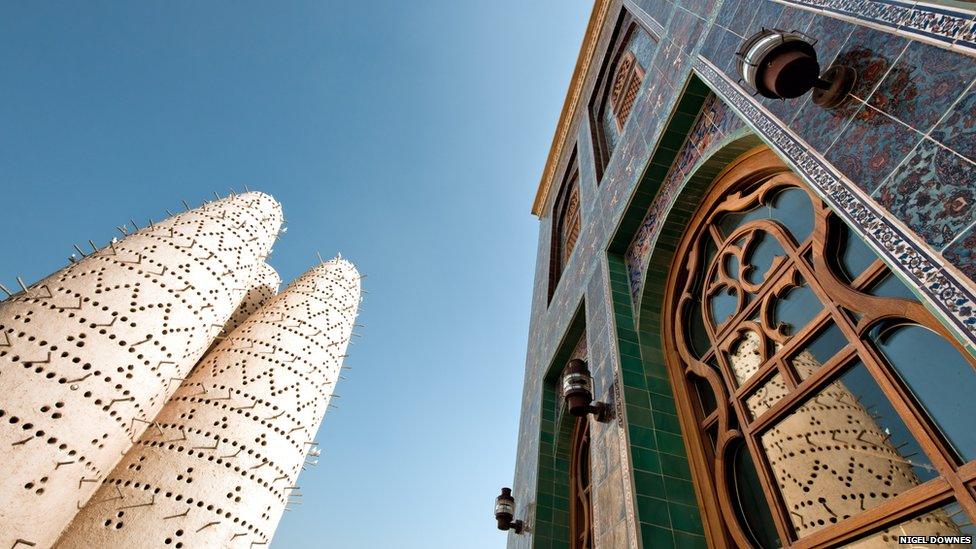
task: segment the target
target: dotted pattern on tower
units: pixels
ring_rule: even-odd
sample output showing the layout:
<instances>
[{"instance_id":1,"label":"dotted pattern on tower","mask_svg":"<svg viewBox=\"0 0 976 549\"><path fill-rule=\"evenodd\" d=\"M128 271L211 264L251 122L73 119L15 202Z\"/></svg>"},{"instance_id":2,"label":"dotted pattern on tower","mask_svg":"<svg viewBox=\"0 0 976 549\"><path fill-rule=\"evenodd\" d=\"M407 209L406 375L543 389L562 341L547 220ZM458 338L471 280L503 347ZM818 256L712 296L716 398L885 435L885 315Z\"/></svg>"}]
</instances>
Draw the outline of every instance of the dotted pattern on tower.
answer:
<instances>
[{"instance_id":1,"label":"dotted pattern on tower","mask_svg":"<svg viewBox=\"0 0 976 549\"><path fill-rule=\"evenodd\" d=\"M269 301L222 340L201 361L164 408L155 422L107 479L60 540L58 547L153 547L254 547L269 543L283 511L297 492L296 480L313 445L313 438L329 405L355 321L360 299L360 276L350 262L336 258L310 270ZM125 511L125 527L116 527L119 511Z\"/></svg>"},{"instance_id":2,"label":"dotted pattern on tower","mask_svg":"<svg viewBox=\"0 0 976 549\"><path fill-rule=\"evenodd\" d=\"M218 334L239 303L270 250L282 222L281 208L269 195L248 193L215 201L136 231L51 275L0 304L0 426L0 458L6 466L6 477L0 485L0 547L51 545L132 444L154 420L162 406Z\"/></svg>"}]
</instances>

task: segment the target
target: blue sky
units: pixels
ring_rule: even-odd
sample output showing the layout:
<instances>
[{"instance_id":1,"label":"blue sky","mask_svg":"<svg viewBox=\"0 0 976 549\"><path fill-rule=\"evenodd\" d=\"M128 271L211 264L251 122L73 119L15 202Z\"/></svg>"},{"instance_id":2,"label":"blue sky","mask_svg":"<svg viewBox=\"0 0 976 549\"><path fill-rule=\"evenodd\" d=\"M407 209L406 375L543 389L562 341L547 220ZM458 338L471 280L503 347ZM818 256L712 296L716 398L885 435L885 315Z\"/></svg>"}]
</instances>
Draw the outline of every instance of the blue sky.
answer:
<instances>
[{"instance_id":1,"label":"blue sky","mask_svg":"<svg viewBox=\"0 0 976 549\"><path fill-rule=\"evenodd\" d=\"M75 243L108 241L119 224L163 217L165 211L246 186L272 193L283 205L290 231L279 240L270 262L287 281L311 266L317 250L327 258L340 251L367 274L362 334L350 351L348 380L339 384L336 403L318 436L324 450L320 465L302 474L304 504L284 517L275 539L276 547L403 548L499 548L506 537L494 529L490 505L500 486L512 481L538 223L529 211L592 3L579 0L429 1L409 2L102 2L78 3L0 2L0 232L3 236L0 282L12 288L18 275L31 283L64 264Z\"/></svg>"}]
</instances>

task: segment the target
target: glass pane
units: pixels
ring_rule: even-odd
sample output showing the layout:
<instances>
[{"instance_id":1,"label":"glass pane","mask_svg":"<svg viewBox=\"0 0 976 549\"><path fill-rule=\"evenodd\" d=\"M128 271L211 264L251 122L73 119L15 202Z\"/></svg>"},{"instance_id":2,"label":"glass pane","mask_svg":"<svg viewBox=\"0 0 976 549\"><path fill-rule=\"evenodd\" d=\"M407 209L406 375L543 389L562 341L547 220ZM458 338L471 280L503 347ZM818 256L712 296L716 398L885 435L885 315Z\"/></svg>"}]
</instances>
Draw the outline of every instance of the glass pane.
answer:
<instances>
[{"instance_id":1,"label":"glass pane","mask_svg":"<svg viewBox=\"0 0 976 549\"><path fill-rule=\"evenodd\" d=\"M744 443L740 443L734 455L732 477L730 481L739 522L757 547L764 548L779 548L781 544L753 461Z\"/></svg>"},{"instance_id":2,"label":"glass pane","mask_svg":"<svg viewBox=\"0 0 976 549\"><path fill-rule=\"evenodd\" d=\"M823 330L810 341L806 345L802 350L790 359L791 364L801 380L807 379L810 375L848 344L848 340L837 326L831 322L827 328Z\"/></svg>"},{"instance_id":3,"label":"glass pane","mask_svg":"<svg viewBox=\"0 0 976 549\"><path fill-rule=\"evenodd\" d=\"M870 294L875 296L901 298L906 299L917 300L916 296L894 275L888 274L881 282L873 286L869 291Z\"/></svg>"},{"instance_id":4,"label":"glass pane","mask_svg":"<svg viewBox=\"0 0 976 549\"><path fill-rule=\"evenodd\" d=\"M790 392L780 373L776 373L774 376L764 383L746 399L746 405L751 414L752 418L757 418L774 405L784 396Z\"/></svg>"},{"instance_id":5,"label":"glass pane","mask_svg":"<svg viewBox=\"0 0 976 549\"><path fill-rule=\"evenodd\" d=\"M737 385L741 385L755 374L766 359L762 352L760 335L751 330L746 330L730 347L730 352L726 354L730 366L734 375Z\"/></svg>"},{"instance_id":6,"label":"glass pane","mask_svg":"<svg viewBox=\"0 0 976 549\"><path fill-rule=\"evenodd\" d=\"M711 344L704 325L701 310L701 302L698 300L694 300L689 303L687 315L688 321L686 329L686 337L692 353L697 358L701 358L709 348Z\"/></svg>"},{"instance_id":7,"label":"glass pane","mask_svg":"<svg viewBox=\"0 0 976 549\"><path fill-rule=\"evenodd\" d=\"M845 278L850 283L869 267L878 257L862 239L855 235L844 223L837 220L836 223L840 237L839 250L839 262Z\"/></svg>"},{"instance_id":8,"label":"glass pane","mask_svg":"<svg viewBox=\"0 0 976 549\"><path fill-rule=\"evenodd\" d=\"M976 373L967 359L947 340L928 329L915 324L904 324L885 328L881 326L872 329L870 336L884 356L893 367L949 441L962 461L976 459L976 431L973 427L973 419L976 415Z\"/></svg>"},{"instance_id":9,"label":"glass pane","mask_svg":"<svg viewBox=\"0 0 976 549\"><path fill-rule=\"evenodd\" d=\"M847 545L854 548L863 549L904 545L898 541L900 536L976 536L976 529L959 504L955 502L890 527ZM920 546L916 541L908 546L915 547ZM948 542L944 541L939 545L944 545ZM930 542L935 543L935 539Z\"/></svg>"},{"instance_id":10,"label":"glass pane","mask_svg":"<svg viewBox=\"0 0 976 549\"><path fill-rule=\"evenodd\" d=\"M837 380L830 383L760 437L791 522L801 537L875 507L889 499L937 475L918 444L864 366L859 361Z\"/></svg>"},{"instance_id":11,"label":"glass pane","mask_svg":"<svg viewBox=\"0 0 976 549\"><path fill-rule=\"evenodd\" d=\"M716 327L720 326L734 314L738 308L738 293L737 289L730 287L722 289L709 299L709 304L713 322Z\"/></svg>"},{"instance_id":12,"label":"glass pane","mask_svg":"<svg viewBox=\"0 0 976 549\"><path fill-rule=\"evenodd\" d=\"M812 320L823 308L819 300L808 285L804 282L799 286L792 288L781 298L776 301L773 310L774 326L784 325L786 334L791 335L796 334Z\"/></svg>"},{"instance_id":13,"label":"glass pane","mask_svg":"<svg viewBox=\"0 0 976 549\"><path fill-rule=\"evenodd\" d=\"M729 254L724 256L723 260L725 269L728 274L730 278L737 279L739 275L739 262L737 257L731 254Z\"/></svg>"},{"instance_id":14,"label":"glass pane","mask_svg":"<svg viewBox=\"0 0 976 549\"><path fill-rule=\"evenodd\" d=\"M773 264L775 257L786 255L782 247L776 239L764 232L759 232L746 257L746 263L753 268L748 271L747 280L752 284L758 284L766 279L766 276Z\"/></svg>"},{"instance_id":15,"label":"glass pane","mask_svg":"<svg viewBox=\"0 0 976 549\"><path fill-rule=\"evenodd\" d=\"M707 380L696 376L695 375L692 379L699 397L699 401L702 408L702 417L706 417L716 410L717 405L713 390Z\"/></svg>"},{"instance_id":16,"label":"glass pane","mask_svg":"<svg viewBox=\"0 0 976 549\"><path fill-rule=\"evenodd\" d=\"M702 262L696 272L694 281L690 287L690 292L694 299L690 304L687 315L688 323L686 327L686 337L691 348L690 350L697 358L701 358L711 345L704 326L700 297L702 293L703 282L707 269L714 257L717 250L713 240L706 234L700 242L701 256Z\"/></svg>"},{"instance_id":17,"label":"glass pane","mask_svg":"<svg viewBox=\"0 0 976 549\"><path fill-rule=\"evenodd\" d=\"M713 451L717 446L717 425L713 425L706 430L707 437L711 444Z\"/></svg>"},{"instance_id":18,"label":"glass pane","mask_svg":"<svg viewBox=\"0 0 976 549\"><path fill-rule=\"evenodd\" d=\"M814 222L812 203L804 191L795 187L790 187L776 194L769 205L760 207L744 213L732 213L724 215L719 222L720 228L725 235L731 234L736 228L749 222L761 219L772 219L784 225L798 243L803 243L811 233Z\"/></svg>"}]
</instances>

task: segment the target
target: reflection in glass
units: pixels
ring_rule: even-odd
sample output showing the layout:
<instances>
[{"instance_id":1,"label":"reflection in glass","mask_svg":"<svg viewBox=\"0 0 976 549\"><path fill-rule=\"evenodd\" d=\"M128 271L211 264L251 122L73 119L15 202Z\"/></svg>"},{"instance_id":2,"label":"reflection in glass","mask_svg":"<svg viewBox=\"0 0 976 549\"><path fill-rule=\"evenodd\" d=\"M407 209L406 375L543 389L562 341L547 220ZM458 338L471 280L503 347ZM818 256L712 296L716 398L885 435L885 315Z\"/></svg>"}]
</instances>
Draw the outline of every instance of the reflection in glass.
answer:
<instances>
[{"instance_id":1,"label":"reflection in glass","mask_svg":"<svg viewBox=\"0 0 976 549\"><path fill-rule=\"evenodd\" d=\"M842 222L836 219L836 225L840 236L839 241L839 263L847 282L850 283L869 267L877 258L875 254L862 239L853 234L851 230Z\"/></svg>"},{"instance_id":2,"label":"reflection in glass","mask_svg":"<svg viewBox=\"0 0 976 549\"><path fill-rule=\"evenodd\" d=\"M786 335L792 335L797 333L811 321L823 308L819 300L807 284L804 281L801 285L790 289L783 297L776 300L773 310L773 316L774 326L784 325Z\"/></svg>"},{"instance_id":3,"label":"reflection in glass","mask_svg":"<svg viewBox=\"0 0 976 549\"><path fill-rule=\"evenodd\" d=\"M816 370L848 344L847 339L838 327L831 322L827 328L823 330L816 336L798 353L790 359L790 363L801 380L805 380Z\"/></svg>"},{"instance_id":4,"label":"reflection in glass","mask_svg":"<svg viewBox=\"0 0 976 549\"><path fill-rule=\"evenodd\" d=\"M807 194L801 189L794 187L790 187L777 193L772 199L769 205L759 207L744 213L730 213L723 216L718 224L725 235L730 235L736 228L749 222L761 219L772 219L784 225L798 243L803 243L812 231L814 220L812 204Z\"/></svg>"},{"instance_id":5,"label":"reflection in glass","mask_svg":"<svg viewBox=\"0 0 976 549\"><path fill-rule=\"evenodd\" d=\"M738 307L738 291L732 287L728 287L720 290L713 296L709 299L709 303L713 321L715 326L718 327L731 317L736 311Z\"/></svg>"},{"instance_id":6,"label":"reflection in glass","mask_svg":"<svg viewBox=\"0 0 976 549\"><path fill-rule=\"evenodd\" d=\"M953 502L947 505L886 528L867 537L846 545L858 549L866 549L878 547L890 547L899 545L899 536L956 536L963 535L976 536L976 528L969 519L958 503Z\"/></svg>"},{"instance_id":7,"label":"reflection in glass","mask_svg":"<svg viewBox=\"0 0 976 549\"><path fill-rule=\"evenodd\" d=\"M877 506L904 491L935 477L937 473L888 400L859 361L837 380L830 383L760 437L791 521L799 536L803 536Z\"/></svg>"},{"instance_id":8,"label":"reflection in glass","mask_svg":"<svg viewBox=\"0 0 976 549\"><path fill-rule=\"evenodd\" d=\"M751 394L746 400L746 405L753 419L757 418L774 405L789 392L788 388L780 373L777 373L764 383Z\"/></svg>"},{"instance_id":9,"label":"reflection in glass","mask_svg":"<svg viewBox=\"0 0 976 549\"><path fill-rule=\"evenodd\" d=\"M733 498L740 524L749 536L756 547L764 548L779 548L781 544L754 464L747 448L740 442L733 457L733 468L730 481Z\"/></svg>"},{"instance_id":10,"label":"reflection in glass","mask_svg":"<svg viewBox=\"0 0 976 549\"><path fill-rule=\"evenodd\" d=\"M766 358L762 353L761 338L755 331L745 330L730 347L730 352L726 355L737 385L741 385L753 376L759 369Z\"/></svg>"},{"instance_id":11,"label":"reflection in glass","mask_svg":"<svg viewBox=\"0 0 976 549\"><path fill-rule=\"evenodd\" d=\"M928 329L915 324L902 324L888 327L882 324L870 330L870 337L944 434L961 460L966 461L976 458L976 430L973 426L973 419L976 415L976 373L971 365L948 340Z\"/></svg>"},{"instance_id":12,"label":"reflection in glass","mask_svg":"<svg viewBox=\"0 0 976 549\"><path fill-rule=\"evenodd\" d=\"M764 281L777 256L786 256L785 252L782 247L776 239L764 232L758 232L756 239L752 244L746 259L746 264L752 267L748 272L746 278L748 282L755 285Z\"/></svg>"},{"instance_id":13,"label":"reflection in glass","mask_svg":"<svg viewBox=\"0 0 976 549\"><path fill-rule=\"evenodd\" d=\"M893 274L888 274L881 282L873 286L869 291L870 294L875 296L899 298L917 300L916 296Z\"/></svg>"}]
</instances>

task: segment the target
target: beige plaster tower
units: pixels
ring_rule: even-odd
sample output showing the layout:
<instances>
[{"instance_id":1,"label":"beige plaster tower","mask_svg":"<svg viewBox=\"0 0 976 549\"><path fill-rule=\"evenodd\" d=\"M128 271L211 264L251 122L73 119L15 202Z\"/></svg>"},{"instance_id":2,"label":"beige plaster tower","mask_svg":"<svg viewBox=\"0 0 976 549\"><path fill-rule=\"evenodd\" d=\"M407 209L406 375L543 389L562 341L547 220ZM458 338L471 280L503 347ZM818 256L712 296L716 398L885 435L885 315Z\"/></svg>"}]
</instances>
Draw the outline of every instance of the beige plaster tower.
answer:
<instances>
[{"instance_id":1,"label":"beige plaster tower","mask_svg":"<svg viewBox=\"0 0 976 549\"><path fill-rule=\"evenodd\" d=\"M257 267L247 286L247 291L237 308L225 324L223 329L217 339L221 339L227 335L263 305L272 297L277 294L281 282L280 275L267 263L262 262Z\"/></svg>"},{"instance_id":2,"label":"beige plaster tower","mask_svg":"<svg viewBox=\"0 0 976 549\"><path fill-rule=\"evenodd\" d=\"M286 505L297 489L295 484L332 395L360 303L360 277L352 263L338 258L316 266L289 285L214 346L186 380L145 433L115 469L61 537L58 548L201 547L259 547L268 545Z\"/></svg>"},{"instance_id":3,"label":"beige plaster tower","mask_svg":"<svg viewBox=\"0 0 976 549\"><path fill-rule=\"evenodd\" d=\"M260 193L247 193L212 202L137 231L94 252L0 303L0 448L0 462L5 465L0 487L0 547L49 547L156 416L235 311L270 250L282 222L281 207L270 197Z\"/></svg>"}]
</instances>

